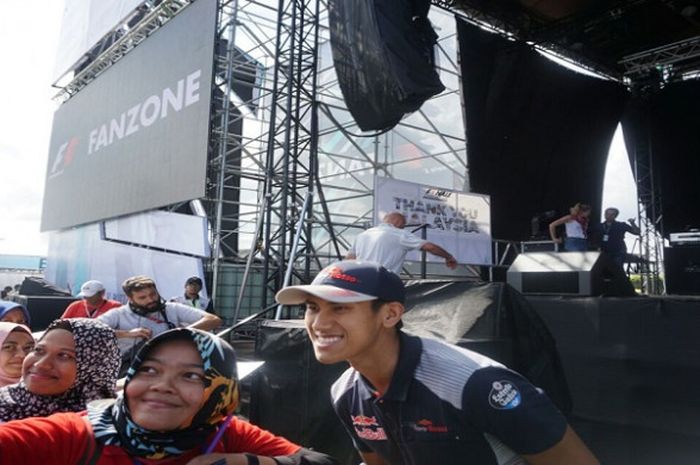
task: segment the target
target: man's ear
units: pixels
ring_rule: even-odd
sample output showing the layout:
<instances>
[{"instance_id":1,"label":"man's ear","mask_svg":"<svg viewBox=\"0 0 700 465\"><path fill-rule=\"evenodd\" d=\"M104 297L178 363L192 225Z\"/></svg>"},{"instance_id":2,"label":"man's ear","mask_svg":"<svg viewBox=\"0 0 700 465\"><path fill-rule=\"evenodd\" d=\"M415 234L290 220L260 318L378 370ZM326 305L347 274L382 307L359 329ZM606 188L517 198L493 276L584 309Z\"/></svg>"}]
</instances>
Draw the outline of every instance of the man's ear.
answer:
<instances>
[{"instance_id":1,"label":"man's ear","mask_svg":"<svg viewBox=\"0 0 700 465\"><path fill-rule=\"evenodd\" d=\"M394 300L393 302L389 302L384 305L384 314L383 325L388 328L396 326L401 320L403 314L405 310L403 304Z\"/></svg>"}]
</instances>

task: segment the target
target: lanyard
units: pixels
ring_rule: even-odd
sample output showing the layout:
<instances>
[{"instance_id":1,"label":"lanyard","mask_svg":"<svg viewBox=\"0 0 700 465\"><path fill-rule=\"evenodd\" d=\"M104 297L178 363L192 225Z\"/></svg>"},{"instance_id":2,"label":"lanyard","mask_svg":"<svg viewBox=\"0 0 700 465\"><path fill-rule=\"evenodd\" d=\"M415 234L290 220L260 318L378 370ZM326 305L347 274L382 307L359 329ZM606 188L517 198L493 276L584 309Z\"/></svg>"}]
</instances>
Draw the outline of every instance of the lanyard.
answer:
<instances>
[{"instance_id":1,"label":"lanyard","mask_svg":"<svg viewBox=\"0 0 700 465\"><path fill-rule=\"evenodd\" d=\"M88 318L93 318L93 315L97 314L99 311L107 302L106 300L103 300L101 304L98 306L94 308L92 312L90 312L88 306L87 301L83 301L85 306L85 311Z\"/></svg>"}]
</instances>

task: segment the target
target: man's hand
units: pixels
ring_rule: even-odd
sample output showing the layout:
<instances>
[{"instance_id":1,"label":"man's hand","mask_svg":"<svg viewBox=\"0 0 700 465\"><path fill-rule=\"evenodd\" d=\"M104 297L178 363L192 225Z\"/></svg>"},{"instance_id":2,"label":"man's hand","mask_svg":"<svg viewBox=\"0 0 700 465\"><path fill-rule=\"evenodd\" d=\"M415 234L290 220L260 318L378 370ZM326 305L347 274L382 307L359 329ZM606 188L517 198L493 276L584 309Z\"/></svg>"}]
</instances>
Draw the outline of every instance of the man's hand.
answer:
<instances>
[{"instance_id":1,"label":"man's hand","mask_svg":"<svg viewBox=\"0 0 700 465\"><path fill-rule=\"evenodd\" d=\"M117 338L135 338L150 339L152 335L152 330L147 328L140 327L134 328L130 330L115 330Z\"/></svg>"},{"instance_id":2,"label":"man's hand","mask_svg":"<svg viewBox=\"0 0 700 465\"><path fill-rule=\"evenodd\" d=\"M445 263L446 261L446 266L451 269L456 269L458 263L455 258L454 256L450 255L450 256L446 258Z\"/></svg>"}]
</instances>

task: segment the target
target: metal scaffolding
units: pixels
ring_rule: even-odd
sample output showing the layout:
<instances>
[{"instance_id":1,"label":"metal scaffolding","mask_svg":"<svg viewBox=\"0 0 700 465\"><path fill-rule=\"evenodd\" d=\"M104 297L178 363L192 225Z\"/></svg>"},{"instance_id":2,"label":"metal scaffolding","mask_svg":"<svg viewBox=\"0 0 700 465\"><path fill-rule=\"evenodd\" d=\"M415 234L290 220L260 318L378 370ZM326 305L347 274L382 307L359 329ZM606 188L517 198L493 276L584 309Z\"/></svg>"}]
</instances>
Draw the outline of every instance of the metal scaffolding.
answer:
<instances>
[{"instance_id":1,"label":"metal scaffolding","mask_svg":"<svg viewBox=\"0 0 700 465\"><path fill-rule=\"evenodd\" d=\"M261 2L240 0L222 3L219 13L220 43L226 45L226 54L222 53L215 91L222 97L218 114L214 114L212 139L217 141L217 151L210 164L209 215L212 227L213 256L211 262L213 289L220 288L220 271L225 262L246 262L241 288L246 288L252 267L257 267L261 275L263 290L259 307L266 308L270 294L283 285L283 273L287 264L294 264L292 272L306 271L301 279L308 279L313 254L310 249L309 199L313 197L313 184L317 146L316 94L319 0L279 1L276 9ZM240 292L233 321L238 319L242 296ZM246 237L251 247L245 250Z\"/></svg>"},{"instance_id":2,"label":"metal scaffolding","mask_svg":"<svg viewBox=\"0 0 700 465\"><path fill-rule=\"evenodd\" d=\"M343 255L356 235L373 223L373 184L375 175L420 181L429 173L439 173L443 187L468 191L466 158L454 19L437 9L432 20L445 30L438 45L441 75L448 89L389 132L381 135L361 134L346 109L332 63L326 4L318 0L282 0L274 7L260 1L240 0L221 5L220 34L228 48L222 61L230 70L217 80L217 90L222 96L221 115L215 115L213 139L218 140L217 155L211 158L212 187L208 201L214 247L211 267L215 289L221 290L220 269L237 262L241 276L232 322L237 320L253 274L262 288L257 309L269 307L273 293L287 282L308 282L315 271ZM248 69L249 99L242 98L241 79L236 70ZM225 192L236 192L235 198L225 199ZM260 74L252 80L253 68Z\"/></svg>"},{"instance_id":3,"label":"metal scaffolding","mask_svg":"<svg viewBox=\"0 0 700 465\"><path fill-rule=\"evenodd\" d=\"M672 72L673 76L664 76L663 73L659 77L664 80L677 79L682 79L682 72L698 72L698 65L697 60L700 56L700 37L694 37L689 39L666 45L642 52L629 55L620 60L620 64L625 66L625 76L632 80L641 79L646 79L649 74L653 72L666 69Z\"/></svg>"},{"instance_id":4,"label":"metal scaffolding","mask_svg":"<svg viewBox=\"0 0 700 465\"><path fill-rule=\"evenodd\" d=\"M642 129L634 142L635 151L632 155L635 181L637 186L638 202L638 214L640 231L639 242L639 254L641 258L638 269L641 280L641 292L656 295L663 293L663 284L660 279L660 270L663 261L662 248L662 209L661 194L657 185L654 169L653 147L651 136L650 108L646 98L642 94L640 107L637 115L639 119L636 125Z\"/></svg>"},{"instance_id":5,"label":"metal scaffolding","mask_svg":"<svg viewBox=\"0 0 700 465\"><path fill-rule=\"evenodd\" d=\"M393 130L382 134L359 134L342 96L333 65L326 1L320 0L278 0L274 6L269 0L219 0L206 193L205 198L163 207L169 210L208 217L213 254L206 264L212 283L210 291L217 299L217 308L229 324L246 315L269 307L274 292L286 282L306 282L320 268L344 255L356 235L375 222L373 196L375 175L422 183L429 176L431 185L469 192L456 27L452 14L433 8L430 19L440 34L436 50L438 68L446 90L424 104L419 111L405 117ZM77 72L59 95L69 99L191 2L184 0L166 0L146 4L128 24L117 26L119 38Z\"/></svg>"},{"instance_id":6,"label":"metal scaffolding","mask_svg":"<svg viewBox=\"0 0 700 465\"><path fill-rule=\"evenodd\" d=\"M83 60L85 64L77 68L72 74L66 84L62 85L55 99L59 101L65 101L69 99L142 42L176 15L194 0L164 0L156 6L152 6L150 2L146 2L129 16L116 25L100 42L95 49L87 53Z\"/></svg>"}]
</instances>

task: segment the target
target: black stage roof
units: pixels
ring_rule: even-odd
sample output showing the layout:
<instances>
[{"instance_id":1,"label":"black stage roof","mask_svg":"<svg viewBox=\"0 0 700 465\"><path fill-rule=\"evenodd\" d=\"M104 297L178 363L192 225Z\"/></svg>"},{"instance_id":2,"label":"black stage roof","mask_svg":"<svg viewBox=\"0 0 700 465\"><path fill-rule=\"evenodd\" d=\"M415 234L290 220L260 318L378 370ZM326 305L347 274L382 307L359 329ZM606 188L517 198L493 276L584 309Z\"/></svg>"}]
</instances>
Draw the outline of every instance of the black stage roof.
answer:
<instances>
[{"instance_id":1,"label":"black stage roof","mask_svg":"<svg viewBox=\"0 0 700 465\"><path fill-rule=\"evenodd\" d=\"M665 81L680 79L683 74L700 70L700 0L456 0L446 1L438 0L433 2L481 23L490 25L520 40L541 46L617 80L630 79L632 83L654 79L661 73Z\"/></svg>"}]
</instances>

